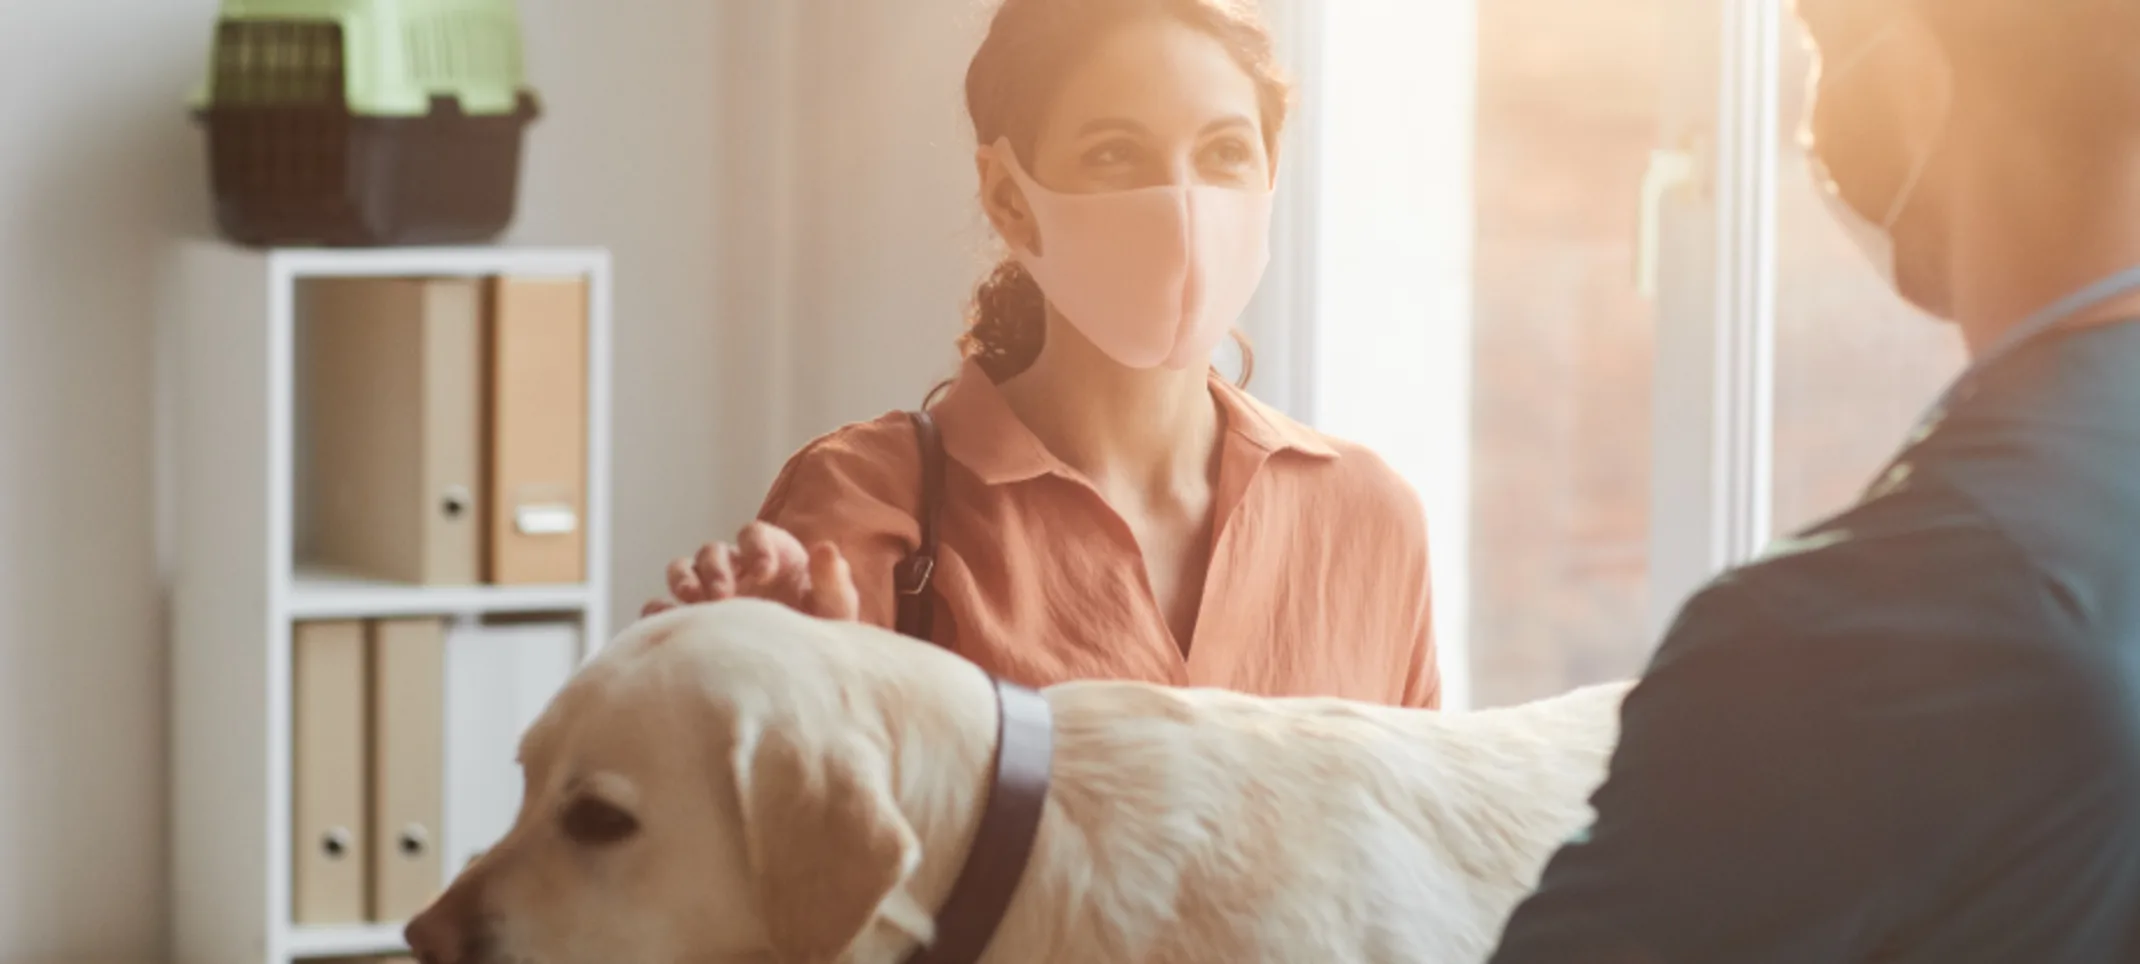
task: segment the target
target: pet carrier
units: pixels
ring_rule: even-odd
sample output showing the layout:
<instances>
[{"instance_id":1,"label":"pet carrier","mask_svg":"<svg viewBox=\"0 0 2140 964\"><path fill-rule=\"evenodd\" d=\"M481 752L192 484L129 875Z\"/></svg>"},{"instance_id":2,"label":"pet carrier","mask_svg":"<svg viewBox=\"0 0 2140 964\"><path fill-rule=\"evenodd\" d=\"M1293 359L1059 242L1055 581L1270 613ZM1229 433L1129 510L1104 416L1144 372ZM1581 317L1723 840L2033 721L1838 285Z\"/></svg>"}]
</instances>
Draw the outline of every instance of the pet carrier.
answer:
<instances>
[{"instance_id":1,"label":"pet carrier","mask_svg":"<svg viewBox=\"0 0 2140 964\"><path fill-rule=\"evenodd\" d=\"M354 246L477 242L494 238L508 227L516 204L523 130L538 115L538 101L525 85L519 21L513 0L222 0L207 77L192 99L195 117L205 130L217 224L226 237L241 244Z\"/></svg>"}]
</instances>

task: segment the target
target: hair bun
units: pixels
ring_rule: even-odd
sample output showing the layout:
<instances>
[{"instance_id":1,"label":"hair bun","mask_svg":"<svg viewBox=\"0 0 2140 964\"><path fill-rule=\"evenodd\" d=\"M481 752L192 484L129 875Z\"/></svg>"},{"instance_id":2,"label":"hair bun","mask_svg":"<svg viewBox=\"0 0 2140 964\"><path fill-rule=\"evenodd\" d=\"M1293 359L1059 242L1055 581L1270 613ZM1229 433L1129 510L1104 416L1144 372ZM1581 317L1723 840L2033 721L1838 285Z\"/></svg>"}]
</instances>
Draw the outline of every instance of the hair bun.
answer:
<instances>
[{"instance_id":1,"label":"hair bun","mask_svg":"<svg viewBox=\"0 0 2140 964\"><path fill-rule=\"evenodd\" d=\"M1029 272L1014 258L1004 258L976 288L967 332L960 339L961 354L974 361L995 381L1005 380L1033 364L1045 342L1046 298Z\"/></svg>"}]
</instances>

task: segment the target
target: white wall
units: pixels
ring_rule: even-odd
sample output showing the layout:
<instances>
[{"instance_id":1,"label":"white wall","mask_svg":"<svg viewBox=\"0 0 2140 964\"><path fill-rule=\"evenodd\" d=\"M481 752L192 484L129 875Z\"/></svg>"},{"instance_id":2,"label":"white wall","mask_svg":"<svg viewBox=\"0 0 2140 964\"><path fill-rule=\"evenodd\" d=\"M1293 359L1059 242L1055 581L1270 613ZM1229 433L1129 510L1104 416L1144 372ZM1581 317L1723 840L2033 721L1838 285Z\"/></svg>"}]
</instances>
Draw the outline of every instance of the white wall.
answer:
<instances>
[{"instance_id":1,"label":"white wall","mask_svg":"<svg viewBox=\"0 0 2140 964\"><path fill-rule=\"evenodd\" d=\"M209 230L200 143L181 112L183 94L201 66L214 0L0 1L0 963L159 955L165 930L165 664L153 508L156 502L151 284L159 251L172 237ZM717 9L705 0L522 0L533 78L548 100L548 115L531 135L520 218L509 242L610 245L617 257L616 579L620 617L658 586L661 563L712 529L721 481L713 420L722 416L715 339L715 129Z\"/></svg>"},{"instance_id":2,"label":"white wall","mask_svg":"<svg viewBox=\"0 0 2140 964\"><path fill-rule=\"evenodd\" d=\"M840 0L784 0L780 4L725 3L722 114L722 264L727 267L718 324L722 357L751 361L725 368L720 397L726 411L764 413L762 418L725 420L722 452L733 487L722 492L720 518L739 521L750 516L782 460L806 440L841 424L916 405L936 378L952 373L964 299L985 261L986 226L976 206L970 131L964 119L961 87L965 63L985 26L983 7L969 0L905 0L897 4L857 4Z\"/></svg>"}]
</instances>

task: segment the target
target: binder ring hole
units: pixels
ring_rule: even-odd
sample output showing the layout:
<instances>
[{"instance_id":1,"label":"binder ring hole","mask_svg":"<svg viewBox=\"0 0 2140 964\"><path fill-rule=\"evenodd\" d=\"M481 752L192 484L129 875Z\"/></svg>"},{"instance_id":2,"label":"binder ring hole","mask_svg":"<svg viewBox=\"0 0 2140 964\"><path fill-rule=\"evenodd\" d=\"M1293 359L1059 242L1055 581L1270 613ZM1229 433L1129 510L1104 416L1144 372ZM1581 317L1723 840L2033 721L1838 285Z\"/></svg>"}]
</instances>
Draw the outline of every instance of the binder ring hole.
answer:
<instances>
[{"instance_id":1,"label":"binder ring hole","mask_svg":"<svg viewBox=\"0 0 2140 964\"><path fill-rule=\"evenodd\" d=\"M352 848L350 832L344 828L334 828L324 834L321 843L322 852L331 860L338 860L348 856Z\"/></svg>"},{"instance_id":2,"label":"binder ring hole","mask_svg":"<svg viewBox=\"0 0 2140 964\"><path fill-rule=\"evenodd\" d=\"M455 487L447 490L442 499L441 508L444 515L449 520L458 519L468 512L472 498L466 489Z\"/></svg>"}]
</instances>

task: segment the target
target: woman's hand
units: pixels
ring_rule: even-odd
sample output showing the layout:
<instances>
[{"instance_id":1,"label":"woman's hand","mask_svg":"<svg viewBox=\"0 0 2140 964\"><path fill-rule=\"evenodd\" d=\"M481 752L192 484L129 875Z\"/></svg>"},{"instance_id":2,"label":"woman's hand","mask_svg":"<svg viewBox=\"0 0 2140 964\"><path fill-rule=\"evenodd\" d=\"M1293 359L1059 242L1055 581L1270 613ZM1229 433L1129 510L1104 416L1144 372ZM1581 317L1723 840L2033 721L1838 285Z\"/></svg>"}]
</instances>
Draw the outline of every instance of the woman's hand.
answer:
<instances>
[{"instance_id":1,"label":"woman's hand","mask_svg":"<svg viewBox=\"0 0 2140 964\"><path fill-rule=\"evenodd\" d=\"M808 550L789 532L761 521L744 528L733 545L717 541L703 546L694 557L674 560L668 567L667 580L672 598L651 600L643 607L642 618L679 606L742 597L775 601L815 617L851 621L859 618L859 600L850 568L836 546L822 542Z\"/></svg>"}]
</instances>

